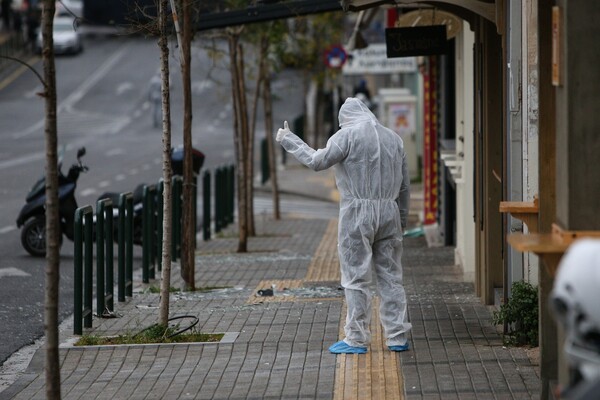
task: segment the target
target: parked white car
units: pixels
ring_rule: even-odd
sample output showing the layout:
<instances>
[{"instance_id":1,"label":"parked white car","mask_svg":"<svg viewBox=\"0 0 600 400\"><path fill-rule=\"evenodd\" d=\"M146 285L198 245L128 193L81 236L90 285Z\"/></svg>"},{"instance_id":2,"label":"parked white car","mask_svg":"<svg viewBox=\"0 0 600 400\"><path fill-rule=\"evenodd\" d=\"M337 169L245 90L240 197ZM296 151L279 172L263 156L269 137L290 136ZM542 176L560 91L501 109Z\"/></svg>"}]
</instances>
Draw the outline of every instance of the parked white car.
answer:
<instances>
[{"instance_id":1,"label":"parked white car","mask_svg":"<svg viewBox=\"0 0 600 400\"><path fill-rule=\"evenodd\" d=\"M83 46L81 38L77 30L77 21L69 17L55 17L53 25L54 54L77 54L83 50ZM36 41L36 50L41 54L42 46L42 34L40 29Z\"/></svg>"}]
</instances>

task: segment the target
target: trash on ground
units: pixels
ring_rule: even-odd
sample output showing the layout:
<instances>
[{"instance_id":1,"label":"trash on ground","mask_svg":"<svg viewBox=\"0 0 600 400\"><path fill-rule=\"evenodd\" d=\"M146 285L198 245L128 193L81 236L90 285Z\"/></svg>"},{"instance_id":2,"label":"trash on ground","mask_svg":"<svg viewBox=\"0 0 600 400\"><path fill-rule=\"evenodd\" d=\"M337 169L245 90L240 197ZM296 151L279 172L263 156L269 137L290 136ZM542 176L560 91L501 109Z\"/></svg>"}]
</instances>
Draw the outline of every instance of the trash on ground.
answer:
<instances>
[{"instance_id":1,"label":"trash on ground","mask_svg":"<svg viewBox=\"0 0 600 400\"><path fill-rule=\"evenodd\" d=\"M260 289L262 290L258 290L257 294L260 296L264 297L269 296L273 296L273 289Z\"/></svg>"}]
</instances>

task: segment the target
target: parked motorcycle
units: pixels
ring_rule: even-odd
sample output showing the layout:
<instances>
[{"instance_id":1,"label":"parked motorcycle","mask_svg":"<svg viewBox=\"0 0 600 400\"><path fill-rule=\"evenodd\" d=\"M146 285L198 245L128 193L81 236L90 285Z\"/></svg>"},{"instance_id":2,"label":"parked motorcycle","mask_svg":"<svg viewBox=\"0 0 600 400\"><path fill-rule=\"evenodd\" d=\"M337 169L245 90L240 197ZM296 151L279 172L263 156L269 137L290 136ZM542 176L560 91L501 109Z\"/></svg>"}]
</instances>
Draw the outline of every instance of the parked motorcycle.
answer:
<instances>
[{"instance_id":1,"label":"parked motorcycle","mask_svg":"<svg viewBox=\"0 0 600 400\"><path fill-rule=\"evenodd\" d=\"M22 208L16 221L17 227L21 229L21 243L24 249L30 254L37 257L44 257L46 253L45 205L46 200L45 185L45 175L33 185L26 197L26 203ZM75 197L76 186L80 173L88 171L88 167L82 164L81 158L87 153L83 146L77 153L77 163L71 166L66 176L61 172L62 160L62 155L59 159L58 171L59 169L58 185L59 212L61 235L61 244L63 234L71 241L74 236L74 214L78 207Z\"/></svg>"},{"instance_id":2,"label":"parked motorcycle","mask_svg":"<svg viewBox=\"0 0 600 400\"><path fill-rule=\"evenodd\" d=\"M142 245L143 233L142 225L143 213L143 191L145 184L139 184L133 191L133 243L137 245ZM121 193L115 192L105 192L98 197L98 200L105 199L110 199L113 204L113 214L114 220L113 225L114 229L113 236L117 241L118 235L118 206ZM182 147L176 147L171 149L171 162L173 175L183 175L183 164L184 152ZM197 176L204 163L205 155L199 150L192 148L192 171Z\"/></svg>"},{"instance_id":3,"label":"parked motorcycle","mask_svg":"<svg viewBox=\"0 0 600 400\"><path fill-rule=\"evenodd\" d=\"M46 197L45 192L45 177L41 177L35 184L26 197L26 203L21 210L17 219L17 225L21 230L21 243L25 250L30 254L37 257L44 257L46 253L45 204ZM74 215L78 206L75 197L76 184L80 173L88 171L88 167L82 164L81 158L85 155L86 151L83 147L77 151L77 163L71 166L66 176L61 172L62 155L59 162L59 209L61 233L61 244L63 233L69 240L74 241ZM144 184L139 184L133 192L133 244L142 245L143 191ZM118 239L118 206L121 193L113 192L104 192L98 199L111 199L113 204L114 232L114 239ZM183 174L183 148L173 148L171 152L171 158L174 174L179 175ZM205 157L203 153L196 149L192 149L193 171L197 175L202 167Z\"/></svg>"}]
</instances>

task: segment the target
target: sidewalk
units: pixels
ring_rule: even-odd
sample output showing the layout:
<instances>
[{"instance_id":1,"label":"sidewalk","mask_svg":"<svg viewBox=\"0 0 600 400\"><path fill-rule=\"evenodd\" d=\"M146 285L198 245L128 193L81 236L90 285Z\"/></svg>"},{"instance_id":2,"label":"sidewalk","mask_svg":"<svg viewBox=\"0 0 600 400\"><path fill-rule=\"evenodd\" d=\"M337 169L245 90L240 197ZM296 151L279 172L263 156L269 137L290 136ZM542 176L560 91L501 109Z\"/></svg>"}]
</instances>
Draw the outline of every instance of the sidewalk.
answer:
<instances>
[{"instance_id":1,"label":"sidewalk","mask_svg":"<svg viewBox=\"0 0 600 400\"><path fill-rule=\"evenodd\" d=\"M336 250L337 219L300 218L285 214L283 219L257 218L257 236L249 240L249 253L236 254L237 238L232 234L198 244L196 277L197 287L224 287L206 292L171 294L171 315L193 315L199 318L198 329L203 332L226 332L221 343L197 344L73 347L71 329L62 333L60 357L63 399L444 399L520 399L539 398L539 367L532 364L524 349L503 347L501 337L491 322L491 313L475 296L472 284L463 281L461 271L453 265L453 248L427 248L425 237L405 238L404 274L413 331L410 336L411 350L398 354L386 350L376 311L372 323L373 342L367 355L332 355L326 349L342 336L345 311L343 292L339 287L339 269ZM159 295L145 292L145 285L137 284L133 299L114 305L121 318L95 320L88 334L109 335L136 331L157 322ZM291 165L279 174L283 191L309 193L316 198L336 197L331 172L316 174L306 169ZM0 394L0 399L44 399L44 348L37 351L26 372L11 386ZM274 286L276 291L273 297L258 297L257 290ZM182 287L175 264L171 286ZM415 186L412 199L422 196ZM416 223L417 208L410 219ZM149 285L159 286L159 280Z\"/></svg>"}]
</instances>

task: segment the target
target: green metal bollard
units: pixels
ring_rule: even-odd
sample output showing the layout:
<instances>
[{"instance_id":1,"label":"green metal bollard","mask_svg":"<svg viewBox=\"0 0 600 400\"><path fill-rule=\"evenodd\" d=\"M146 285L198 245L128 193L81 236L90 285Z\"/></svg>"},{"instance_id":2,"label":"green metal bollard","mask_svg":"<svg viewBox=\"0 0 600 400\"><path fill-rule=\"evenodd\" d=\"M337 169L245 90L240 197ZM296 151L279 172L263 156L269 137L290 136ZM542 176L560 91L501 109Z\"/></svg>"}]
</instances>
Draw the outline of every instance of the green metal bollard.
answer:
<instances>
[{"instance_id":1,"label":"green metal bollard","mask_svg":"<svg viewBox=\"0 0 600 400\"><path fill-rule=\"evenodd\" d=\"M104 221L105 221L104 215L105 211L103 201L99 200L96 206L96 279L97 283L96 292L96 306L97 316L101 316L105 306L104 296L105 286L105 272L104 265L105 245L104 241L105 231Z\"/></svg>"},{"instance_id":2,"label":"green metal bollard","mask_svg":"<svg viewBox=\"0 0 600 400\"><path fill-rule=\"evenodd\" d=\"M235 201L235 167L232 163L228 168L228 177L229 175L228 184L228 206L229 211L228 215L228 219L230 223L234 223Z\"/></svg>"},{"instance_id":3,"label":"green metal bollard","mask_svg":"<svg viewBox=\"0 0 600 400\"><path fill-rule=\"evenodd\" d=\"M155 232L154 228L155 222L155 201L156 189L154 185L144 185L143 190L143 215L142 226L143 232L142 249L143 253L142 266L142 279L143 283L149 283L149 280L155 278Z\"/></svg>"},{"instance_id":4,"label":"green metal bollard","mask_svg":"<svg viewBox=\"0 0 600 400\"><path fill-rule=\"evenodd\" d=\"M211 189L211 176L210 171L205 171L203 175L203 238L205 241L210 240L211 236L211 231L210 227L211 223Z\"/></svg>"},{"instance_id":5,"label":"green metal bollard","mask_svg":"<svg viewBox=\"0 0 600 400\"><path fill-rule=\"evenodd\" d=\"M215 171L215 203L214 207L215 221L215 233L220 233L223 227L222 220L222 191L221 184L222 168L218 166Z\"/></svg>"},{"instance_id":6,"label":"green metal bollard","mask_svg":"<svg viewBox=\"0 0 600 400\"><path fill-rule=\"evenodd\" d=\"M261 141L261 184L265 184L269 180L270 176L269 162L268 147L267 139L263 138Z\"/></svg>"},{"instance_id":7,"label":"green metal bollard","mask_svg":"<svg viewBox=\"0 0 600 400\"><path fill-rule=\"evenodd\" d=\"M118 301L124 303L126 296L132 296L133 256L132 258L133 244L132 230L133 222L133 194L130 192L120 194L119 201L118 236Z\"/></svg>"},{"instance_id":8,"label":"green metal bollard","mask_svg":"<svg viewBox=\"0 0 600 400\"><path fill-rule=\"evenodd\" d=\"M96 291L96 295L97 305L96 310L98 316L102 317L107 308L111 313L114 309L113 294L113 287L114 283L113 274L113 242L112 221L113 217L112 206L112 201L108 199L97 200L96 215L96 266L97 270L96 275L97 284Z\"/></svg>"},{"instance_id":9,"label":"green metal bollard","mask_svg":"<svg viewBox=\"0 0 600 400\"><path fill-rule=\"evenodd\" d=\"M93 235L92 222L93 208L89 205L77 209L75 213L74 224L74 334L79 335L83 334L83 326L88 327L92 327L92 317L93 263Z\"/></svg>"},{"instance_id":10,"label":"green metal bollard","mask_svg":"<svg viewBox=\"0 0 600 400\"><path fill-rule=\"evenodd\" d=\"M181 224L182 210L182 176L173 176L172 181L172 246L172 260L175 261L180 258L182 228Z\"/></svg>"},{"instance_id":11,"label":"green metal bollard","mask_svg":"<svg viewBox=\"0 0 600 400\"><path fill-rule=\"evenodd\" d=\"M163 233L164 201L163 197L164 193L164 180L161 178L159 181L157 188L156 201L157 206L156 215L157 213L156 222L156 245L157 263L157 267L158 271L162 271L162 251Z\"/></svg>"},{"instance_id":12,"label":"green metal bollard","mask_svg":"<svg viewBox=\"0 0 600 400\"><path fill-rule=\"evenodd\" d=\"M194 250L196 249L196 242L195 237L198 230L198 212L197 208L198 194L198 179L197 175L194 175L193 182L194 187L193 188L193 210L194 232L194 238L193 242Z\"/></svg>"},{"instance_id":13,"label":"green metal bollard","mask_svg":"<svg viewBox=\"0 0 600 400\"><path fill-rule=\"evenodd\" d=\"M106 308L110 313L114 312L114 237L114 214L112 201L105 203L106 214L105 227L106 255L106 286L105 295Z\"/></svg>"}]
</instances>

